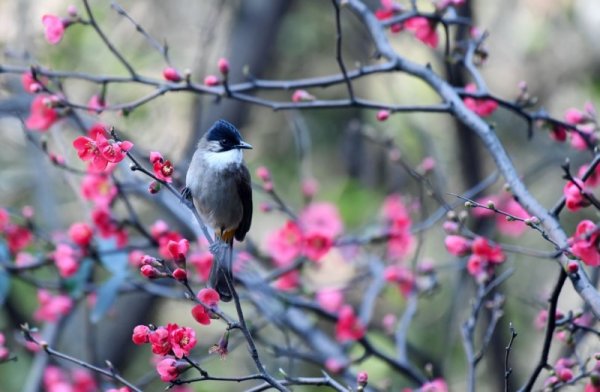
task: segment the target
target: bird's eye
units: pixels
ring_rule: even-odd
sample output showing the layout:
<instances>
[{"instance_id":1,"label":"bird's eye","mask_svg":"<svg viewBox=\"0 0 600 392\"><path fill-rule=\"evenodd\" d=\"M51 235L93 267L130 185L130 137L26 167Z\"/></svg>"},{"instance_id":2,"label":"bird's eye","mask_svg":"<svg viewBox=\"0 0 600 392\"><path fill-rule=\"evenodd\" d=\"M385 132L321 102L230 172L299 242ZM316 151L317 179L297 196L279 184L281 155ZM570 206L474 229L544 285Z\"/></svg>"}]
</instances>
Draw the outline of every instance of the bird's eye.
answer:
<instances>
[{"instance_id":1,"label":"bird's eye","mask_svg":"<svg viewBox=\"0 0 600 392\"><path fill-rule=\"evenodd\" d=\"M221 139L220 144L223 145L228 145L229 143L230 142L226 139Z\"/></svg>"}]
</instances>

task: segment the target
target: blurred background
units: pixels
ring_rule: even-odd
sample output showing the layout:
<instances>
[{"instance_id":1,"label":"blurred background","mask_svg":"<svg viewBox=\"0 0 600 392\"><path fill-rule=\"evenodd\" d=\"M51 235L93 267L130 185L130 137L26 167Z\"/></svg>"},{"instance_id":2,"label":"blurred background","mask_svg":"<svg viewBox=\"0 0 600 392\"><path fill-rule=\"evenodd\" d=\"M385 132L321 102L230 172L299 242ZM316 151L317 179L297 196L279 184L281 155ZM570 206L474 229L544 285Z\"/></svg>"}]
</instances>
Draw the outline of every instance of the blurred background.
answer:
<instances>
[{"instance_id":1,"label":"blurred background","mask_svg":"<svg viewBox=\"0 0 600 392\"><path fill-rule=\"evenodd\" d=\"M462 193L495 171L493 163L478 141L445 114L393 114L387 122L377 122L374 111L351 109L281 111L205 96L173 92L151 102L128 114L104 112L99 119L118 128L142 151L158 150L174 163L181 176L199 137L219 117L234 122L255 149L245 155L252 173L259 165L269 167L281 196L295 209L302 208L301 180L315 177L320 187L316 198L338 204L347 231L351 233L377 221L384 196L398 191L409 201L418 199L418 186L402 168L389 162L385 149L363 137L364 131L393 138L407 163L415 168L427 155L436 158L435 181L443 192ZM334 10L329 2L318 0L188 1L122 0L118 3L154 36L169 43L172 65L181 71L189 69L193 80L201 81L208 74L218 74L216 59L227 56L231 65L231 83L244 81L244 71L263 79L295 79L339 73L335 55ZM490 55L481 69L492 93L510 100L518 96L518 83L525 80L542 108L560 119L568 107L582 108L586 101L597 102L600 84L600 5L594 0L510 0L469 2L459 12L472 15L476 26L491 33L485 45ZM0 83L0 205L18 212L25 204L35 207L37 223L49 232L63 230L90 212L77 194L77 187L26 141L18 115L26 117L32 97L23 91L18 76L1 74ZM80 25L69 28L59 46L50 46L44 41L41 17L46 13L65 15L69 1L0 0L0 43L3 64L25 65L42 64L53 69L126 76L125 71L91 29ZM453 391L465 390L465 366L459 326L467 316L474 286L443 246L444 233L439 225L427 232L422 255L439 267L440 289L421 301L409 336L411 344L427 357L435 359L435 371L444 375ZM507 323L512 322L519 334L511 358L515 385L520 385L530 373L541 348L542 333L532 326L558 273L554 262L511 254L508 263L517 270L501 290L506 297L505 312L482 366L477 370L482 390L502 390L504 349L510 335ZM526 122L509 112L500 109L490 118L517 168L535 196L548 208L560 197L563 185L560 165L568 156L576 168L591 157L553 142L541 128L527 141ZM173 301L158 301L129 295L96 328L113 344L99 343L102 358L109 358L133 381L151 369L147 348L134 347L130 340L131 326L141 323L192 322L187 307ZM19 323L29 321L37 303L34 290L24 282L14 280L6 306L0 310L0 331L6 331L20 360L0 366L0 391L23 391L36 361L15 343L11 333ZM160 79L165 62L125 18L113 11L107 1L90 1L99 24L140 74ZM363 78L354 84L358 95L378 101L402 104L436 104L437 96L423 83L403 75L382 74ZM470 81L460 66L445 67L441 50L432 51L409 34L396 34L391 38L398 52L420 63L430 63L435 70L458 86ZM347 66L376 63L370 38L353 14L343 10L344 54ZM71 141L76 133L74 125L64 122L42 137L69 162L78 162ZM495 237L493 224L473 221L470 228L507 243L550 251L551 247L530 231L519 238ZM262 248L267 234L284 222L282 215L256 211L250 239ZM364 362L373 385L395 390L406 385L403 379L378 362ZM214 358L206 367L240 375L252 369L243 349L223 362ZM406 305L395 290L387 289L378 304L374 324L388 313L400 314ZM128 102L150 91L144 87L112 85L107 92L108 103ZM99 91L98 85L70 80L63 85L71 100L83 103ZM75 356L82 344L75 321L72 333L62 333L61 347ZM560 309L579 309L583 306L568 283L559 303ZM169 218L140 199L139 206L145 224ZM319 98L344 98L345 86L308 90ZM213 345L222 331L221 325L202 330L199 346ZM259 97L289 102L292 91L259 91ZM568 234L585 213L562 215ZM599 349L595 340L579 347L591 353ZM194 391L212 391L217 384L196 385ZM498 193L504 184L500 179L486 193ZM240 390L238 385L220 384L219 391ZM431 2L417 1L422 10L432 10ZM162 390L161 383L153 383L147 390ZM372 10L380 6L377 1L366 1ZM431 210L438 206L430 199L425 199ZM256 206L265 197L256 192ZM316 368L306 372L319 375Z\"/></svg>"}]
</instances>

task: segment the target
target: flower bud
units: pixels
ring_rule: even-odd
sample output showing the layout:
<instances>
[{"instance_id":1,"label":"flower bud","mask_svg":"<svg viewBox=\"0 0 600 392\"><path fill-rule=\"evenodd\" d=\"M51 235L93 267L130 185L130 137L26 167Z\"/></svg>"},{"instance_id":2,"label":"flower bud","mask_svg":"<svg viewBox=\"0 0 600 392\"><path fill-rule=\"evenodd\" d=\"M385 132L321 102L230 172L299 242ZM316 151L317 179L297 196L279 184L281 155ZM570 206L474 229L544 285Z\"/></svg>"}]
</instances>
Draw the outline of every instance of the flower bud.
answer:
<instances>
[{"instance_id":1,"label":"flower bud","mask_svg":"<svg viewBox=\"0 0 600 392\"><path fill-rule=\"evenodd\" d=\"M262 181L267 182L271 180L271 176L269 171L266 167L262 166L261 166L256 169L256 174Z\"/></svg>"},{"instance_id":2,"label":"flower bud","mask_svg":"<svg viewBox=\"0 0 600 392\"><path fill-rule=\"evenodd\" d=\"M230 69L228 60L225 58L220 58L218 61L218 68L221 74L225 76L228 75Z\"/></svg>"},{"instance_id":3,"label":"flower bud","mask_svg":"<svg viewBox=\"0 0 600 392\"><path fill-rule=\"evenodd\" d=\"M173 82L178 82L182 79L180 74L179 73L175 68L171 67L166 67L163 71L163 76L165 80Z\"/></svg>"},{"instance_id":4,"label":"flower bud","mask_svg":"<svg viewBox=\"0 0 600 392\"><path fill-rule=\"evenodd\" d=\"M209 87L211 87L219 85L220 83L219 79L214 75L207 75L204 80L204 84Z\"/></svg>"},{"instance_id":5,"label":"flower bud","mask_svg":"<svg viewBox=\"0 0 600 392\"><path fill-rule=\"evenodd\" d=\"M152 181L149 185L148 190L150 194L155 194L159 192L161 188L161 184L160 183L156 181Z\"/></svg>"},{"instance_id":6,"label":"flower bud","mask_svg":"<svg viewBox=\"0 0 600 392\"><path fill-rule=\"evenodd\" d=\"M368 382L368 373L363 371L362 371L357 374L357 378L358 390L360 391L364 389Z\"/></svg>"},{"instance_id":7,"label":"flower bud","mask_svg":"<svg viewBox=\"0 0 600 392\"><path fill-rule=\"evenodd\" d=\"M173 278L179 281L184 282L187 280L187 274L185 270L181 268L176 268L173 272L172 274Z\"/></svg>"},{"instance_id":8,"label":"flower bud","mask_svg":"<svg viewBox=\"0 0 600 392\"><path fill-rule=\"evenodd\" d=\"M378 121L385 121L389 118L390 114L391 113L387 110L381 110L377 113L376 117Z\"/></svg>"}]
</instances>

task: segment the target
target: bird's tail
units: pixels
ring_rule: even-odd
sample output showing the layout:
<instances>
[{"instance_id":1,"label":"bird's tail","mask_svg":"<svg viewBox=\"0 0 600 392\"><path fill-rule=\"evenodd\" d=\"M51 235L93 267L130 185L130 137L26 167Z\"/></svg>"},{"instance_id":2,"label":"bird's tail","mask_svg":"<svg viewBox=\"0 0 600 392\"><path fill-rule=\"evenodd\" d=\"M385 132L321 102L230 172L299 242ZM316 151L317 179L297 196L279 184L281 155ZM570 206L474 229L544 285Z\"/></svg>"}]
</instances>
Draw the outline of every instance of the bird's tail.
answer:
<instances>
[{"instance_id":1,"label":"bird's tail","mask_svg":"<svg viewBox=\"0 0 600 392\"><path fill-rule=\"evenodd\" d=\"M208 286L215 289L219 294L221 302L230 302L233 297L229 284L233 285L232 266L233 245L232 242L228 243L220 242L219 251L213 252L214 258L213 264L209 275Z\"/></svg>"}]
</instances>

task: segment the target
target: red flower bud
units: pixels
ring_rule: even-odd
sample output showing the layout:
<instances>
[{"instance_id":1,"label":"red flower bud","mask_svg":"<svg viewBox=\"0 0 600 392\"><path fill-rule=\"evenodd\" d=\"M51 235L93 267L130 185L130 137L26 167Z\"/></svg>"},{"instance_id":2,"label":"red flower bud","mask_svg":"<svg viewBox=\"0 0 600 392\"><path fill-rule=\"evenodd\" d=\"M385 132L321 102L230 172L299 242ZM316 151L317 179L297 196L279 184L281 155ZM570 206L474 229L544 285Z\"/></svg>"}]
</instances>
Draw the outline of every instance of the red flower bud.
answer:
<instances>
[{"instance_id":1,"label":"red flower bud","mask_svg":"<svg viewBox=\"0 0 600 392\"><path fill-rule=\"evenodd\" d=\"M172 274L175 279L182 282L187 280L187 274L185 270L181 268L178 268L173 271L173 274Z\"/></svg>"},{"instance_id":2,"label":"red flower bud","mask_svg":"<svg viewBox=\"0 0 600 392\"><path fill-rule=\"evenodd\" d=\"M220 83L219 79L215 76L213 75L209 75L205 77L204 82L205 85L211 87L219 85Z\"/></svg>"},{"instance_id":3,"label":"red flower bud","mask_svg":"<svg viewBox=\"0 0 600 392\"><path fill-rule=\"evenodd\" d=\"M225 58L220 58L218 61L218 68L221 73L221 74L226 75L229 73L229 69L230 69L228 60Z\"/></svg>"},{"instance_id":4,"label":"red flower bud","mask_svg":"<svg viewBox=\"0 0 600 392\"><path fill-rule=\"evenodd\" d=\"M163 75L164 79L170 81L174 82L178 82L182 79L180 74L179 73L175 68L171 67L168 67L163 70Z\"/></svg>"},{"instance_id":5,"label":"red flower bud","mask_svg":"<svg viewBox=\"0 0 600 392\"><path fill-rule=\"evenodd\" d=\"M377 113L376 117L378 121L385 121L389 118L390 114L390 112L386 110L381 110Z\"/></svg>"}]
</instances>

